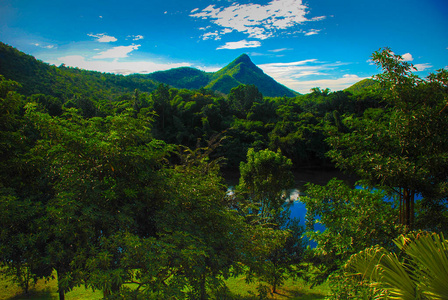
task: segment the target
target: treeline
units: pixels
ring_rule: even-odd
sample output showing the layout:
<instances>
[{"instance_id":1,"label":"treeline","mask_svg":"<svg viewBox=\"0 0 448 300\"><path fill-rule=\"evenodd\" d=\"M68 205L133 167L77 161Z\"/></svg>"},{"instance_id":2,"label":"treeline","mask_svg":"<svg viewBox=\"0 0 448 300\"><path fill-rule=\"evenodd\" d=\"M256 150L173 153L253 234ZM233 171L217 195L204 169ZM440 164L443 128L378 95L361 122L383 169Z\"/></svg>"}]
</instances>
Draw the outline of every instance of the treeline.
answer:
<instances>
[{"instance_id":1,"label":"treeline","mask_svg":"<svg viewBox=\"0 0 448 300\"><path fill-rule=\"evenodd\" d=\"M380 91L373 91L354 95L349 92L330 92L326 90L315 89L312 93L294 98L265 98L254 85L242 85L232 89L229 95L224 96L205 89L197 90L175 89L161 83L153 92L149 93L136 90L131 93L125 93L117 97L112 101L104 101L75 96L67 99L41 94L34 94L28 97L28 101L37 102L39 111L48 113L52 116L60 116L65 109L76 108L83 118L104 117L111 116L132 109L135 117L142 113L154 121L150 124L153 137L170 144L183 145L191 148L196 146L199 140L204 142L223 132L226 137L221 146L214 155L226 157L226 167L237 169L240 162L244 160L248 149L253 148L257 150L268 149L275 151L280 148L281 152L292 160L295 168L306 166L331 166L331 161L324 155L329 149L324 140L329 126L336 126L342 129L341 116L354 114L360 116L367 108L382 107Z\"/></svg>"},{"instance_id":2,"label":"treeline","mask_svg":"<svg viewBox=\"0 0 448 300\"><path fill-rule=\"evenodd\" d=\"M448 231L447 197L448 193L448 107L448 72L443 69L423 80L412 73L412 66L387 49L374 53L373 59L384 71L376 77L378 84L356 93L316 88L310 94L289 98L266 98L253 85L241 85L223 95L204 89L194 90L174 89L162 84L152 91L128 90L103 98L89 97L87 92L80 96L22 92L20 83L0 76L0 259L2 270L27 291L35 279L49 277L56 272L60 299L75 286L83 285L102 291L105 299L232 299L224 283L226 278L242 274L260 283L260 298L267 284L274 293L287 277L301 277L315 284L330 279L333 299L352 299L407 295L410 299L421 296L445 298L446 288L438 281L448 280L446 272L436 266L446 266L448 243L440 234ZM293 184L292 170L306 165L335 166L361 177L366 189L354 189L335 179L325 187L309 184L302 200L307 206L306 229L290 216L286 190ZM228 193L221 173L222 167L239 169L241 179L234 193ZM437 259L412 263L412 254L428 248L426 256ZM325 232L313 231L316 223L324 224ZM310 238L318 243L315 249L306 248ZM412 234L411 230L426 230L434 233ZM388 264L381 257L389 257L393 264Z\"/></svg>"}]
</instances>

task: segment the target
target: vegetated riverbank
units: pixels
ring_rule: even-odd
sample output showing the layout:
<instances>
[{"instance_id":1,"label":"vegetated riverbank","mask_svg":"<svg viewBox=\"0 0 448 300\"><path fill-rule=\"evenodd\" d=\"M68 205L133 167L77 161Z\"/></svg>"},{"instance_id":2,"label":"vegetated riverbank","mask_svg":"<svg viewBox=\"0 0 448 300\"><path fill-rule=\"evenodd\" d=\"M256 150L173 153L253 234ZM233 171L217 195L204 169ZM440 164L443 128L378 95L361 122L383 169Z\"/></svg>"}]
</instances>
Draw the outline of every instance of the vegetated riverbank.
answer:
<instances>
[{"instance_id":1,"label":"vegetated riverbank","mask_svg":"<svg viewBox=\"0 0 448 300\"><path fill-rule=\"evenodd\" d=\"M290 199L292 203L290 207L291 215L292 218L298 218L301 225L305 225L306 208L304 203L300 202L300 196L304 194L305 190L305 184L310 183L321 185L326 185L331 179L336 178L343 180L349 185L354 187L356 182L359 178L344 173L337 169L330 167L303 167L305 168L300 168L293 171L294 177L294 187L289 190L290 194ZM240 173L236 170L227 170L223 172L223 177L225 178L226 184L231 191L239 182ZM319 227L318 230L321 230L325 227Z\"/></svg>"},{"instance_id":2,"label":"vegetated riverbank","mask_svg":"<svg viewBox=\"0 0 448 300\"><path fill-rule=\"evenodd\" d=\"M303 192L304 188L307 183L311 183L321 185L326 185L332 178L336 178L340 179L344 181L351 186L355 186L356 181L360 179L355 176L349 175L344 173L337 169L330 167L306 167L297 169L293 170L294 178L294 183L295 183L293 188ZM228 187L233 187L239 184L239 180L240 174L238 170L223 170L223 176Z\"/></svg>"}]
</instances>

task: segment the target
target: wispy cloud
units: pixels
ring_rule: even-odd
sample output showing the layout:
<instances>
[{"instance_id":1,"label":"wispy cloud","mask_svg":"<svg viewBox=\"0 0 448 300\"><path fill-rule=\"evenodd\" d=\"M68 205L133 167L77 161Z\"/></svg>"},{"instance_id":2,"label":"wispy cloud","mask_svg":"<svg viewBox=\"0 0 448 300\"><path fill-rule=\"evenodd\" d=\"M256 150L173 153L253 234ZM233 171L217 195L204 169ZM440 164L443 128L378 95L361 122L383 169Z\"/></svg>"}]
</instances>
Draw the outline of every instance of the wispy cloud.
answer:
<instances>
[{"instance_id":1,"label":"wispy cloud","mask_svg":"<svg viewBox=\"0 0 448 300\"><path fill-rule=\"evenodd\" d=\"M217 50L222 49L233 49L250 48L254 48L262 46L260 45L262 44L258 41L252 41L240 40L242 41L234 42L229 42L224 45L217 48Z\"/></svg>"},{"instance_id":2,"label":"wispy cloud","mask_svg":"<svg viewBox=\"0 0 448 300\"><path fill-rule=\"evenodd\" d=\"M332 91L339 91L349 87L354 84L362 80L371 77L360 77L354 74L346 74L341 77L322 79L303 81L304 80L298 81L291 81L287 86L299 92L304 93L309 93L312 88L317 87L324 88L328 88Z\"/></svg>"},{"instance_id":3,"label":"wispy cloud","mask_svg":"<svg viewBox=\"0 0 448 300\"><path fill-rule=\"evenodd\" d=\"M48 49L52 49L56 47L55 45L47 44L48 45L43 45L39 43L34 43L31 45L33 45L40 48Z\"/></svg>"},{"instance_id":4,"label":"wispy cloud","mask_svg":"<svg viewBox=\"0 0 448 300\"><path fill-rule=\"evenodd\" d=\"M341 77L335 74L340 73L338 69L342 66L347 65L347 63L339 62L330 63L326 62L321 62L316 59L308 59L306 60L283 63L274 63L257 65L266 73L277 81L288 87L301 93L307 93L314 87L328 88L335 91L344 89L357 82L363 79L365 79L352 74L346 74ZM324 77L327 79L320 79Z\"/></svg>"},{"instance_id":5,"label":"wispy cloud","mask_svg":"<svg viewBox=\"0 0 448 300\"><path fill-rule=\"evenodd\" d=\"M229 6L216 7L215 5L210 5L201 10L197 8L191 11L191 17L207 20L220 27L228 29L229 30L220 34L224 34L235 30L246 34L251 38L259 39L263 40L274 36L278 32L301 24L308 21L318 21L324 19L324 16L317 17L310 19L306 19L307 10L307 6L302 4L302 0L273 0L266 5L252 4L242 4L234 3Z\"/></svg>"},{"instance_id":6,"label":"wispy cloud","mask_svg":"<svg viewBox=\"0 0 448 300\"><path fill-rule=\"evenodd\" d=\"M106 35L107 34L102 33L100 34L88 34L88 36L96 38L98 42L106 43L110 42L114 42L118 40L115 37Z\"/></svg>"},{"instance_id":7,"label":"wispy cloud","mask_svg":"<svg viewBox=\"0 0 448 300\"><path fill-rule=\"evenodd\" d=\"M339 63L324 63L320 62L316 59L309 59L300 61L285 63L274 63L257 65L267 73L282 79L291 78L298 78L306 76L315 75L328 75L326 71L333 70L338 67L347 64L338 62Z\"/></svg>"},{"instance_id":8,"label":"wispy cloud","mask_svg":"<svg viewBox=\"0 0 448 300\"><path fill-rule=\"evenodd\" d=\"M213 31L215 32L208 32L202 35L203 40L208 40L210 39L219 40L221 39L220 35L218 31Z\"/></svg>"},{"instance_id":9,"label":"wispy cloud","mask_svg":"<svg viewBox=\"0 0 448 300\"><path fill-rule=\"evenodd\" d=\"M128 57L128 54L133 51L138 49L141 45L133 45L135 44L128 46L120 46L114 47L105 51L100 52L100 53L92 58L96 59L109 59L124 58Z\"/></svg>"},{"instance_id":10,"label":"wispy cloud","mask_svg":"<svg viewBox=\"0 0 448 300\"><path fill-rule=\"evenodd\" d=\"M282 48L278 49L268 50L268 52L271 52L276 53L285 51L294 50L291 48Z\"/></svg>"},{"instance_id":11,"label":"wispy cloud","mask_svg":"<svg viewBox=\"0 0 448 300\"><path fill-rule=\"evenodd\" d=\"M305 36L317 35L321 30L313 29L310 30L306 32L305 31Z\"/></svg>"},{"instance_id":12,"label":"wispy cloud","mask_svg":"<svg viewBox=\"0 0 448 300\"><path fill-rule=\"evenodd\" d=\"M59 64L63 63L68 66L89 70L126 75L136 73L141 73L145 74L168 69L189 66L192 64L188 63L157 63L149 61L122 61L118 60L108 61L92 59L87 59L86 57L79 55L68 55L70 56L59 57L53 64Z\"/></svg>"},{"instance_id":13,"label":"wispy cloud","mask_svg":"<svg viewBox=\"0 0 448 300\"><path fill-rule=\"evenodd\" d=\"M144 36L140 35L132 35L128 36L130 38L134 41L140 40L144 39Z\"/></svg>"},{"instance_id":14,"label":"wispy cloud","mask_svg":"<svg viewBox=\"0 0 448 300\"><path fill-rule=\"evenodd\" d=\"M417 70L418 71L423 71L429 69L433 67L430 63L423 63L421 64L415 64L414 66Z\"/></svg>"}]
</instances>

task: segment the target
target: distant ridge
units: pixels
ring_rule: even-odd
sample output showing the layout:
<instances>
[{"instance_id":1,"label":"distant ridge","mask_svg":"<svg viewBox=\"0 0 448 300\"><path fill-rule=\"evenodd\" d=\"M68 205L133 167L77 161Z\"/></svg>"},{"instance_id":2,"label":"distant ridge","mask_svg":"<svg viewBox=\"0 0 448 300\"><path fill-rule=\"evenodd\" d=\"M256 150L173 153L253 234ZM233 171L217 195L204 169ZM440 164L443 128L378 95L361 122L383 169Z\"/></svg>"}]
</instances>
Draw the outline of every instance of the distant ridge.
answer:
<instances>
[{"instance_id":1,"label":"distant ridge","mask_svg":"<svg viewBox=\"0 0 448 300\"><path fill-rule=\"evenodd\" d=\"M364 79L360 81L345 89L344 90L352 93L355 94L366 92L368 90L376 90L380 88L378 83L376 80L367 78L369 79Z\"/></svg>"},{"instance_id":2,"label":"distant ridge","mask_svg":"<svg viewBox=\"0 0 448 300\"><path fill-rule=\"evenodd\" d=\"M224 85L226 89L219 89L220 81L223 80L229 81L223 76L227 75L233 78L235 81L236 86L240 84L254 84L264 96L273 97L285 96L290 97L298 96L298 93L293 91L277 82L272 78L264 73L260 68L255 65L247 54L243 54L225 67L213 74L213 81L207 86L208 88L220 91L224 93L229 93L228 85Z\"/></svg>"},{"instance_id":3,"label":"distant ridge","mask_svg":"<svg viewBox=\"0 0 448 300\"><path fill-rule=\"evenodd\" d=\"M158 87L158 83L150 79L142 80L135 78L130 78L126 76L68 67L64 65L57 67L41 61L30 55L28 55L7 44L0 42L0 72L5 78L19 82L21 85L19 92L26 96L34 94L42 94L54 96L66 100L75 97L81 98L83 97L97 99L104 98L105 95L109 97L132 92L136 89L141 91L150 92Z\"/></svg>"},{"instance_id":4,"label":"distant ridge","mask_svg":"<svg viewBox=\"0 0 448 300\"><path fill-rule=\"evenodd\" d=\"M62 65L58 67L45 63L6 44L0 42L0 74L9 79L22 83L21 93L28 95L39 93L65 98L71 98L75 95L93 95L98 91L98 98L106 89L109 94L117 94L131 92L137 89L148 92L153 91L161 82L176 88L195 89L206 88L226 94L233 88L241 84L255 85L262 94L267 97L293 97L300 94L282 85L266 74L252 62L248 54L243 54L223 68L216 72L205 72L194 68L186 67L176 68L165 71L160 71L149 74L134 74L126 76L68 67Z\"/></svg>"},{"instance_id":5,"label":"distant ridge","mask_svg":"<svg viewBox=\"0 0 448 300\"><path fill-rule=\"evenodd\" d=\"M264 96L271 97L282 97L280 96L294 97L300 94L282 85L266 74L251 61L250 57L246 54L242 54L228 65L216 72L207 73L196 69L187 67L171 69L166 71L160 71L145 75L136 74L128 76L136 76L145 78L164 83L177 88L198 89L202 87L228 94L232 88L236 87L241 84L254 84Z\"/></svg>"},{"instance_id":6,"label":"distant ridge","mask_svg":"<svg viewBox=\"0 0 448 300\"><path fill-rule=\"evenodd\" d=\"M158 71L150 74L144 75L137 75L139 74L129 75L130 76L138 76L145 77L158 82L164 83L177 88L194 89L198 89L205 86L209 83L210 79L209 73L194 68L186 67L179 67L181 68L176 68L165 71Z\"/></svg>"}]
</instances>

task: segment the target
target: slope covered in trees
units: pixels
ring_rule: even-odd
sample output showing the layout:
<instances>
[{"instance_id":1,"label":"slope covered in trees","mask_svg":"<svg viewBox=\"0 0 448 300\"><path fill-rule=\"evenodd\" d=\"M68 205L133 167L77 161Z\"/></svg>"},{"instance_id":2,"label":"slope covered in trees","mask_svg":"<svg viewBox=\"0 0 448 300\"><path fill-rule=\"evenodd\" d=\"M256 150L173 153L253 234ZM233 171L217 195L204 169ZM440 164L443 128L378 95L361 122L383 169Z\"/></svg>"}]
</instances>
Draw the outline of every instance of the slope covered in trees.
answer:
<instances>
[{"instance_id":1,"label":"slope covered in trees","mask_svg":"<svg viewBox=\"0 0 448 300\"><path fill-rule=\"evenodd\" d=\"M374 90L379 88L378 83L378 82L373 79L365 79L360 81L345 89L343 90L349 92L350 92L354 94L364 93L369 91L370 90Z\"/></svg>"},{"instance_id":2,"label":"slope covered in trees","mask_svg":"<svg viewBox=\"0 0 448 300\"><path fill-rule=\"evenodd\" d=\"M273 97L282 97L280 96L292 97L297 95L297 93L276 82L276 81L267 75L251 61L248 55L243 54L228 65L215 73L211 77L211 82L205 87L222 92L226 94L230 92L231 88L235 87L241 84L252 85L256 86L264 96ZM224 85L220 82L228 76L235 80L233 86L228 84Z\"/></svg>"},{"instance_id":3,"label":"slope covered in trees","mask_svg":"<svg viewBox=\"0 0 448 300\"><path fill-rule=\"evenodd\" d=\"M211 74L200 70L188 67L179 67L181 68L176 68L165 71L158 71L147 75L137 74L129 75L129 77L134 78L140 78L142 79L147 78L158 82L163 83L176 88L184 89L198 89L206 86L210 82Z\"/></svg>"},{"instance_id":4,"label":"slope covered in trees","mask_svg":"<svg viewBox=\"0 0 448 300\"><path fill-rule=\"evenodd\" d=\"M273 97L282 97L280 96L293 97L299 94L291 90L280 84L266 74L252 62L248 55L243 54L223 68L215 72L205 72L195 69L186 67L173 69L165 71L161 71L146 75L132 75L129 77L145 78L149 78L156 81L167 84L175 88L198 89L205 87L205 88L227 94L235 87L242 84L251 85L255 85L264 96Z\"/></svg>"},{"instance_id":5,"label":"slope covered in trees","mask_svg":"<svg viewBox=\"0 0 448 300\"><path fill-rule=\"evenodd\" d=\"M152 91L161 83L180 89L195 89L206 88L226 94L233 88L241 84L254 84L266 96L274 97L279 96L294 97L297 93L276 82L253 63L245 53L219 71L208 73L193 68L185 67L172 69L165 71L160 71L145 75L141 74L134 74L126 76L69 68L62 65L58 67L46 64L7 45L0 42L0 73L7 78L18 81L22 84L21 92L26 95L41 93L58 97L70 98L78 95L99 98L108 98L132 91L136 89L146 92Z\"/></svg>"},{"instance_id":6,"label":"slope covered in trees","mask_svg":"<svg viewBox=\"0 0 448 300\"><path fill-rule=\"evenodd\" d=\"M112 98L137 89L144 91L151 91L156 88L158 84L151 80L134 78L124 76L84 70L66 67L62 65L58 67L47 64L21 52L12 47L0 42L0 74L9 79L19 82L22 86L19 91L23 94L28 96L32 94L43 94L57 97L66 101L78 97L93 99L97 101L104 100L109 100Z\"/></svg>"}]
</instances>

